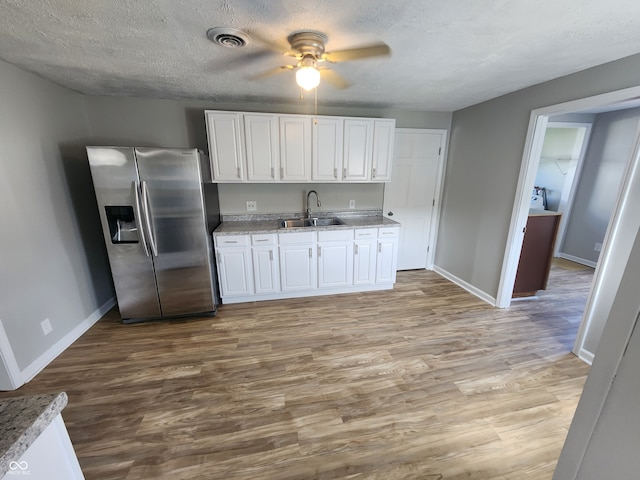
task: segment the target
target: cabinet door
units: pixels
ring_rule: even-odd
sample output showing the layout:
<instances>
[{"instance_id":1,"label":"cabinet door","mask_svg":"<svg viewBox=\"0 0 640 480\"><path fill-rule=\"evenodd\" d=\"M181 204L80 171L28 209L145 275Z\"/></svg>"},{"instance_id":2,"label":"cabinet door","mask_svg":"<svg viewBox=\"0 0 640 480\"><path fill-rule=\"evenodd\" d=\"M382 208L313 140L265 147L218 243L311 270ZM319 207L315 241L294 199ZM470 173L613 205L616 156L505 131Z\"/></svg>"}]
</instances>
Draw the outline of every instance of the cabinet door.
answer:
<instances>
[{"instance_id":1,"label":"cabinet door","mask_svg":"<svg viewBox=\"0 0 640 480\"><path fill-rule=\"evenodd\" d=\"M354 276L353 281L354 285L359 285L372 284L375 282L377 253L376 250L376 240L357 240L354 245Z\"/></svg>"},{"instance_id":2,"label":"cabinet door","mask_svg":"<svg viewBox=\"0 0 640 480\"><path fill-rule=\"evenodd\" d=\"M342 175L343 153L343 119L336 117L314 117L313 123L312 180L326 182L337 182L341 180Z\"/></svg>"},{"instance_id":3,"label":"cabinet door","mask_svg":"<svg viewBox=\"0 0 640 480\"><path fill-rule=\"evenodd\" d=\"M315 244L302 244L300 245L290 245L280 246L280 259L281 287L282 291L290 291L307 290L316 288L317 284L317 274Z\"/></svg>"},{"instance_id":4,"label":"cabinet door","mask_svg":"<svg viewBox=\"0 0 640 480\"><path fill-rule=\"evenodd\" d=\"M205 116L213 182L241 182L245 178L242 134L241 127L241 113L206 111Z\"/></svg>"},{"instance_id":5,"label":"cabinet door","mask_svg":"<svg viewBox=\"0 0 640 480\"><path fill-rule=\"evenodd\" d=\"M331 287L343 287L353 285L353 242L323 242L318 244L317 250L318 266L318 285L320 288Z\"/></svg>"},{"instance_id":6,"label":"cabinet door","mask_svg":"<svg viewBox=\"0 0 640 480\"><path fill-rule=\"evenodd\" d=\"M395 283L396 279L397 249L397 238L380 238L377 243L378 245L376 267L376 283Z\"/></svg>"},{"instance_id":7,"label":"cabinet door","mask_svg":"<svg viewBox=\"0 0 640 480\"><path fill-rule=\"evenodd\" d=\"M395 120L391 119L376 119L374 122L374 130L372 158L372 166L371 179L375 182L387 182L391 181L391 172L394 149L395 127Z\"/></svg>"},{"instance_id":8,"label":"cabinet door","mask_svg":"<svg viewBox=\"0 0 640 480\"><path fill-rule=\"evenodd\" d=\"M280 146L280 180L290 182L306 182L311 180L311 117L299 115L293 116L279 116Z\"/></svg>"},{"instance_id":9,"label":"cabinet door","mask_svg":"<svg viewBox=\"0 0 640 480\"><path fill-rule=\"evenodd\" d=\"M277 180L277 172L279 152L278 144L279 140L278 131L278 122L277 115L269 114L245 114L244 119L245 141L247 164L247 180L255 182L271 182Z\"/></svg>"},{"instance_id":10,"label":"cabinet door","mask_svg":"<svg viewBox=\"0 0 640 480\"><path fill-rule=\"evenodd\" d=\"M253 292L252 284L253 284L251 264L251 249L239 247L237 248L223 248L217 250L217 259L220 281L221 297L234 296L251 295Z\"/></svg>"},{"instance_id":11,"label":"cabinet door","mask_svg":"<svg viewBox=\"0 0 640 480\"><path fill-rule=\"evenodd\" d=\"M370 180L372 156L373 124L373 119L350 119L344 119L343 180L353 182Z\"/></svg>"},{"instance_id":12,"label":"cabinet door","mask_svg":"<svg viewBox=\"0 0 640 480\"><path fill-rule=\"evenodd\" d=\"M279 282L279 267L277 246L273 245L260 247L253 247L253 267L255 290L256 294L274 293L280 291Z\"/></svg>"}]
</instances>

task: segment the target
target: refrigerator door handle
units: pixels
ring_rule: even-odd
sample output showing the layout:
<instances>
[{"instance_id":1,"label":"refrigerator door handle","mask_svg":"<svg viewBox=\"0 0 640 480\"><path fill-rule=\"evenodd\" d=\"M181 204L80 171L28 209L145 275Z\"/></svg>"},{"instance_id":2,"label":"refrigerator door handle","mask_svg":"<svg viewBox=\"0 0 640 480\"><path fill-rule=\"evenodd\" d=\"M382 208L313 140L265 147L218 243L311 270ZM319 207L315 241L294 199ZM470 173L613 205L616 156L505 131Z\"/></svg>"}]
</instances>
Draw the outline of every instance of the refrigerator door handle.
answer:
<instances>
[{"instance_id":1,"label":"refrigerator door handle","mask_svg":"<svg viewBox=\"0 0 640 480\"><path fill-rule=\"evenodd\" d=\"M145 221L147 228L147 232L149 237L149 241L153 255L157 257L158 255L157 245L153 233L153 225L152 227L149 211L148 193L147 182L142 180L142 204L144 212Z\"/></svg>"},{"instance_id":2,"label":"refrigerator door handle","mask_svg":"<svg viewBox=\"0 0 640 480\"><path fill-rule=\"evenodd\" d=\"M147 244L146 237L144 231L143 220L141 215L139 186L137 181L133 181L132 185L134 196L134 202L135 212L136 224L144 250L146 256L149 257L150 253Z\"/></svg>"}]
</instances>

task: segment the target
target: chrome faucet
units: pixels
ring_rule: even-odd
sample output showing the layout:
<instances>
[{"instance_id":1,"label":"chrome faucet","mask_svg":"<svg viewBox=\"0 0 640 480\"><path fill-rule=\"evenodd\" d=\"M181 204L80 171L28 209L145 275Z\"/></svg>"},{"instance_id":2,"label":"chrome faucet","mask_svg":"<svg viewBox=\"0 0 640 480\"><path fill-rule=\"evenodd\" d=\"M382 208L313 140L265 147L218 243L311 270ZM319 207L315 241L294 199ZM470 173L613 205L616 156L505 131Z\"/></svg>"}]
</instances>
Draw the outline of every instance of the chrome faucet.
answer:
<instances>
[{"instance_id":1,"label":"chrome faucet","mask_svg":"<svg viewBox=\"0 0 640 480\"><path fill-rule=\"evenodd\" d=\"M321 207L321 204L318 193L314 190L312 190L308 192L306 202L306 210L307 218L311 218L311 211L309 207L309 198L312 193L316 195L317 202L317 207Z\"/></svg>"}]
</instances>

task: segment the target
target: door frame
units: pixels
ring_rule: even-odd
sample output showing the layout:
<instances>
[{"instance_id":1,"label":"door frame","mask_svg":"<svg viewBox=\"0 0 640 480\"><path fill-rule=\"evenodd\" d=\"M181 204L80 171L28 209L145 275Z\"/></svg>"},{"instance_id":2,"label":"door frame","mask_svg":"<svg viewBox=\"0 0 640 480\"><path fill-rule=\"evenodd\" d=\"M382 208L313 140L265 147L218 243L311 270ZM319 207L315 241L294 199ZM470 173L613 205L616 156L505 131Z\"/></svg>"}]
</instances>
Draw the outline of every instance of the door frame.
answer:
<instances>
[{"instance_id":1,"label":"door frame","mask_svg":"<svg viewBox=\"0 0 640 480\"><path fill-rule=\"evenodd\" d=\"M534 184L544 137L543 133L548 123L548 117L598 107L604 107L640 97L640 86L611 92L532 110L526 139L504 257L496 302L496 307L505 308L510 307L512 294L530 203L530 193ZM633 180L640 177L640 132L636 132L635 145L623 176L620 192L604 239L600 258L594 274L594 278L573 350L581 358L589 364L591 359L583 357L581 350L594 311L594 300L598 295L609 273L608 268L612 255L611 243L624 229L627 224L623 214L630 200L634 198Z\"/></svg>"},{"instance_id":2,"label":"door frame","mask_svg":"<svg viewBox=\"0 0 640 480\"><path fill-rule=\"evenodd\" d=\"M437 134L441 135L440 146L440 152L438 161L434 194L434 201L430 224L428 243L425 248L428 248L425 268L428 270L433 270L439 224L441 213L441 205L444 189L444 182L448 149L448 129L431 129L409 128L396 128L394 135L394 148L397 148L398 143L395 138L395 134L400 133L412 134L419 133ZM395 165L396 154L394 149L394 157L393 162ZM384 194L383 196L383 210L384 208Z\"/></svg>"}]
</instances>

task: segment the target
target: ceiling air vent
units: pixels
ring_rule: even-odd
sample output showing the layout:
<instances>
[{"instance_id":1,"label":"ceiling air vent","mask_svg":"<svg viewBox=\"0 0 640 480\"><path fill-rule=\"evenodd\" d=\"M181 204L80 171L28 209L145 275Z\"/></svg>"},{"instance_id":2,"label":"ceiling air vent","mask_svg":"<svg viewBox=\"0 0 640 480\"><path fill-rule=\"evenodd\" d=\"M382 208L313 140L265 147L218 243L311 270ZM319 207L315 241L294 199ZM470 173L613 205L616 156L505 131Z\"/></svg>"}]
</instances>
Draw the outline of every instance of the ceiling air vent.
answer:
<instances>
[{"instance_id":1,"label":"ceiling air vent","mask_svg":"<svg viewBox=\"0 0 640 480\"><path fill-rule=\"evenodd\" d=\"M213 42L224 47L231 48L240 48L246 46L251 41L248 35L236 29L223 27L216 27L208 30L207 33L207 37Z\"/></svg>"}]
</instances>

